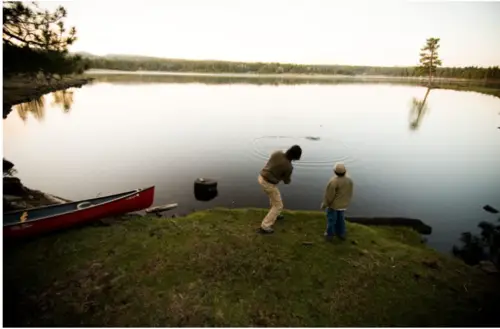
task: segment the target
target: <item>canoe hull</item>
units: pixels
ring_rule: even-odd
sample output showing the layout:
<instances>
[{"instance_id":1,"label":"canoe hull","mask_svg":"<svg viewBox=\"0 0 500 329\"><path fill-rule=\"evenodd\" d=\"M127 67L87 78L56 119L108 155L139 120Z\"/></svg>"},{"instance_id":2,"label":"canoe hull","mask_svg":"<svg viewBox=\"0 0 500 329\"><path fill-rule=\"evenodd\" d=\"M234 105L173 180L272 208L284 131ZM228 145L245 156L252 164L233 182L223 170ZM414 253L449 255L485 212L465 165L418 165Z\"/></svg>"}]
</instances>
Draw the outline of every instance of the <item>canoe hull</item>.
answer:
<instances>
[{"instance_id":1,"label":"canoe hull","mask_svg":"<svg viewBox=\"0 0 500 329\"><path fill-rule=\"evenodd\" d=\"M154 186L150 188L136 191L111 201L75 211L37 220L29 221L12 225L4 225L3 232L3 238L12 239L37 236L43 234L89 223L103 218L121 215L131 212L142 210L151 206L154 199ZM29 218L29 212L34 209L26 210Z\"/></svg>"}]
</instances>

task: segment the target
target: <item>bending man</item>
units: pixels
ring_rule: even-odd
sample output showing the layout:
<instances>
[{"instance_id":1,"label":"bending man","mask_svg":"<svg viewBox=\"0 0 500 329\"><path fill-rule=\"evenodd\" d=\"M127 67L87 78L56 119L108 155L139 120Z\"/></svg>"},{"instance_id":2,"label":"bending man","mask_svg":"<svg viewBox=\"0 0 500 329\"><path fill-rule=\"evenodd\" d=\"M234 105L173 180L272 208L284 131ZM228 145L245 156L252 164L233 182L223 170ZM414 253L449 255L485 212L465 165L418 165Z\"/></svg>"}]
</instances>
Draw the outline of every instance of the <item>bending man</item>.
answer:
<instances>
[{"instance_id":1,"label":"bending man","mask_svg":"<svg viewBox=\"0 0 500 329\"><path fill-rule=\"evenodd\" d=\"M258 180L264 191L269 196L271 208L261 224L260 233L273 233L274 231L272 227L279 215L281 217L281 212L283 208L283 205L280 192L277 186L282 180L286 184L290 184L292 172L293 170L292 161L300 160L302 154L302 150L299 145L294 145L285 152L281 151L277 151L273 153L265 166L261 171Z\"/></svg>"}]
</instances>

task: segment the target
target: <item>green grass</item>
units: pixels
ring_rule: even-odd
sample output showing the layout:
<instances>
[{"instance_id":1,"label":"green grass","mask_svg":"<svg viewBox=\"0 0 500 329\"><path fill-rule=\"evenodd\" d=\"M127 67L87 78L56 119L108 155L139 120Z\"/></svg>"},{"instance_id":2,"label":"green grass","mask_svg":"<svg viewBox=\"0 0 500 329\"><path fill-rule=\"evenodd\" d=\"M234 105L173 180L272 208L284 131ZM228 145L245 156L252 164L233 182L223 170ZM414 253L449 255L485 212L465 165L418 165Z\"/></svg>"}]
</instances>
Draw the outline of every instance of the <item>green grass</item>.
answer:
<instances>
[{"instance_id":1,"label":"green grass","mask_svg":"<svg viewBox=\"0 0 500 329\"><path fill-rule=\"evenodd\" d=\"M421 244L419 235L409 229L370 227L348 223L348 241L324 242L324 217L320 212L285 212L286 220L276 223L274 235L260 235L255 233L266 210L248 209L232 210L216 209L192 214L185 218L161 219L146 217L117 222L110 226L91 226L45 237L8 248L4 253L4 325L41 326L426 326L484 324L493 321L491 299L498 301L497 287L493 278L450 257L444 256Z\"/></svg>"}]
</instances>

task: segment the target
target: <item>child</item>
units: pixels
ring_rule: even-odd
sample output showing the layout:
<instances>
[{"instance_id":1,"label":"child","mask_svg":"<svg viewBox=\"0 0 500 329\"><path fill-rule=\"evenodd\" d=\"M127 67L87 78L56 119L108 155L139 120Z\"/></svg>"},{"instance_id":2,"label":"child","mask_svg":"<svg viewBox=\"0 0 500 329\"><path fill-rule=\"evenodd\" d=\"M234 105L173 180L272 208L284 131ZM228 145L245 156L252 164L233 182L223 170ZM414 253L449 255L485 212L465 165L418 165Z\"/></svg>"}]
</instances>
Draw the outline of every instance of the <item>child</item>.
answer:
<instances>
[{"instance_id":1,"label":"child","mask_svg":"<svg viewBox=\"0 0 500 329\"><path fill-rule=\"evenodd\" d=\"M327 240L331 240L335 234L344 241L346 232L345 225L345 211L349 205L353 194L353 182L351 178L346 175L346 170L345 165L341 163L337 163L334 168L334 172L336 176L332 177L328 183L321 206L321 209L326 210L327 224L327 228L325 234Z\"/></svg>"}]
</instances>

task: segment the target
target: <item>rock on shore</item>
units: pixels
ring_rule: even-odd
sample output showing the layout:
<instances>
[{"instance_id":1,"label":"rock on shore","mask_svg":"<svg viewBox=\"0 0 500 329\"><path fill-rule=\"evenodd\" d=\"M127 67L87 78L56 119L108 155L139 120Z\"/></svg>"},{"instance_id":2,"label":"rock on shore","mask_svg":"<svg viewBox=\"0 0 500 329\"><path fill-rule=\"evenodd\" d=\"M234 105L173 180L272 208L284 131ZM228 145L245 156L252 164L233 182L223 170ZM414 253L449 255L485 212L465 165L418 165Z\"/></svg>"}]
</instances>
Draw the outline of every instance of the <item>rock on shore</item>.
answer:
<instances>
[{"instance_id":1,"label":"rock on shore","mask_svg":"<svg viewBox=\"0 0 500 329\"><path fill-rule=\"evenodd\" d=\"M30 189L23 185L20 179L16 177L3 177L3 195L4 211L9 211L20 210L44 206L65 203L70 201L36 190Z\"/></svg>"}]
</instances>

